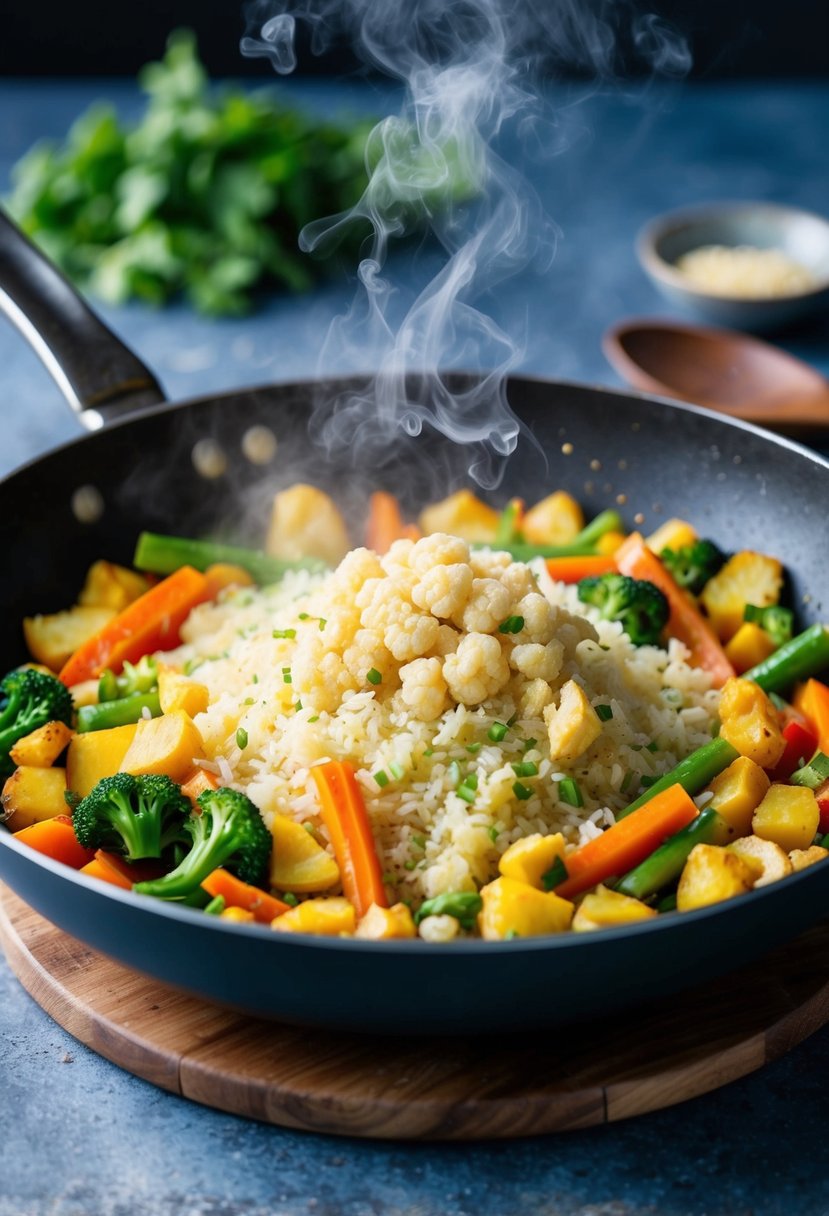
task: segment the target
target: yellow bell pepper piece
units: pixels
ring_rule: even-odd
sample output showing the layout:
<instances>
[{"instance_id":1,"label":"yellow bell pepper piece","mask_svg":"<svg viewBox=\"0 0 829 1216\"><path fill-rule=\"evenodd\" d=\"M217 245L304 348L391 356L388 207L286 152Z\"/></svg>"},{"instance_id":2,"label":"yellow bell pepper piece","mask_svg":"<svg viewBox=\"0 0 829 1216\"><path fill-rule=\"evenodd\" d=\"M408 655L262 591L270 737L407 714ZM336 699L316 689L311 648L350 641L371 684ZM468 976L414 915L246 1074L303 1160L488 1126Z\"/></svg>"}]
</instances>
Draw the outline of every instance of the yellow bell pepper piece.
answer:
<instances>
[{"instance_id":1,"label":"yellow bell pepper piece","mask_svg":"<svg viewBox=\"0 0 829 1216\"><path fill-rule=\"evenodd\" d=\"M566 491L557 491L540 501L525 514L522 525L522 531L527 543L553 545L567 543L575 538L585 525L584 515L580 504Z\"/></svg>"},{"instance_id":2,"label":"yellow bell pepper piece","mask_svg":"<svg viewBox=\"0 0 829 1216\"><path fill-rule=\"evenodd\" d=\"M209 699L209 691L205 685L186 676L172 668L160 665L158 677L158 691L161 708L164 715L180 709L191 717L206 711Z\"/></svg>"},{"instance_id":3,"label":"yellow bell pepper piece","mask_svg":"<svg viewBox=\"0 0 829 1216\"><path fill-rule=\"evenodd\" d=\"M755 835L778 844L787 853L797 849L804 850L811 845L817 832L820 818L819 808L813 791L805 787L773 783L753 813L752 828Z\"/></svg>"},{"instance_id":4,"label":"yellow bell pepper piece","mask_svg":"<svg viewBox=\"0 0 829 1216\"><path fill-rule=\"evenodd\" d=\"M655 917L657 912L639 900L599 885L594 892L587 894L581 902L575 913L572 924L573 931L579 932L592 931L612 926L626 924Z\"/></svg>"},{"instance_id":5,"label":"yellow bell pepper piece","mask_svg":"<svg viewBox=\"0 0 829 1216\"><path fill-rule=\"evenodd\" d=\"M686 911L723 901L744 893L753 888L759 869L731 850L708 844L697 844L691 852L682 871L677 890L677 910Z\"/></svg>"},{"instance_id":6,"label":"yellow bell pepper piece","mask_svg":"<svg viewBox=\"0 0 829 1216\"><path fill-rule=\"evenodd\" d=\"M371 905L368 911L358 924L355 936L359 938L375 940L410 939L416 936L417 932L410 909L405 904L399 903L389 908L382 908L375 904Z\"/></svg>"},{"instance_id":7,"label":"yellow bell pepper piece","mask_svg":"<svg viewBox=\"0 0 829 1216\"><path fill-rule=\"evenodd\" d=\"M755 622L744 622L724 647L726 655L737 673L741 674L760 663L777 649L768 633Z\"/></svg>"},{"instance_id":8,"label":"yellow bell pepper piece","mask_svg":"<svg viewBox=\"0 0 829 1216\"><path fill-rule=\"evenodd\" d=\"M647 547L659 556L665 548L676 550L694 543L698 538L698 534L691 524L679 518L671 518L657 528L646 540Z\"/></svg>"},{"instance_id":9,"label":"yellow bell pepper piece","mask_svg":"<svg viewBox=\"0 0 829 1216\"><path fill-rule=\"evenodd\" d=\"M523 882L537 889L544 889L543 876L550 868L556 859L565 857L565 841L561 832L549 835L533 834L518 840L509 846L499 860L498 868L501 875Z\"/></svg>"},{"instance_id":10,"label":"yellow bell pepper piece","mask_svg":"<svg viewBox=\"0 0 829 1216\"><path fill-rule=\"evenodd\" d=\"M60 754L66 747L74 735L74 731L62 721L50 721L18 740L10 750L9 756L16 766L24 765L34 767L47 768L54 764Z\"/></svg>"},{"instance_id":11,"label":"yellow bell pepper piece","mask_svg":"<svg viewBox=\"0 0 829 1216\"><path fill-rule=\"evenodd\" d=\"M120 766L120 770L133 774L161 774L169 776L174 782L182 782L190 773L196 760L204 758L204 750L201 735L189 716L179 709L154 719L142 720L135 724L135 734Z\"/></svg>"},{"instance_id":12,"label":"yellow bell pepper piece","mask_svg":"<svg viewBox=\"0 0 829 1216\"><path fill-rule=\"evenodd\" d=\"M326 890L340 882L340 873L336 862L303 826L286 816L275 814L270 826L274 842L270 870L270 886L277 890L303 893Z\"/></svg>"},{"instance_id":13,"label":"yellow bell pepper piece","mask_svg":"<svg viewBox=\"0 0 829 1216\"><path fill-rule=\"evenodd\" d=\"M765 692L755 682L731 676L722 687L719 707L721 724L720 734L743 755L751 759L762 768L772 769L779 762L785 749L785 742L776 710Z\"/></svg>"},{"instance_id":14,"label":"yellow bell pepper piece","mask_svg":"<svg viewBox=\"0 0 829 1216\"><path fill-rule=\"evenodd\" d=\"M80 797L85 797L103 777L111 776L118 771L135 735L136 723L119 727L76 734L69 744L66 763L68 788Z\"/></svg>"},{"instance_id":15,"label":"yellow bell pepper piece","mask_svg":"<svg viewBox=\"0 0 829 1216\"><path fill-rule=\"evenodd\" d=\"M503 940L513 936L528 937L562 932L569 929L575 905L552 892L546 893L515 879L502 876L482 888L480 893L484 906L477 919L482 937L488 940Z\"/></svg>"},{"instance_id":16,"label":"yellow bell pepper piece","mask_svg":"<svg viewBox=\"0 0 829 1216\"><path fill-rule=\"evenodd\" d=\"M304 933L332 936L353 935L356 927L356 914L353 905L343 897L331 897L308 900L273 920L270 925L274 931Z\"/></svg>"},{"instance_id":17,"label":"yellow bell pepper piece","mask_svg":"<svg viewBox=\"0 0 829 1216\"><path fill-rule=\"evenodd\" d=\"M769 788L770 780L762 768L747 756L740 756L714 779L707 788L714 795L710 804L729 825L737 837L750 834L752 815Z\"/></svg>"},{"instance_id":18,"label":"yellow bell pepper piece","mask_svg":"<svg viewBox=\"0 0 829 1216\"><path fill-rule=\"evenodd\" d=\"M0 801L5 814L10 820L10 829L15 833L44 820L69 813L64 796L67 787L65 769L22 766L16 769L4 784Z\"/></svg>"}]
</instances>

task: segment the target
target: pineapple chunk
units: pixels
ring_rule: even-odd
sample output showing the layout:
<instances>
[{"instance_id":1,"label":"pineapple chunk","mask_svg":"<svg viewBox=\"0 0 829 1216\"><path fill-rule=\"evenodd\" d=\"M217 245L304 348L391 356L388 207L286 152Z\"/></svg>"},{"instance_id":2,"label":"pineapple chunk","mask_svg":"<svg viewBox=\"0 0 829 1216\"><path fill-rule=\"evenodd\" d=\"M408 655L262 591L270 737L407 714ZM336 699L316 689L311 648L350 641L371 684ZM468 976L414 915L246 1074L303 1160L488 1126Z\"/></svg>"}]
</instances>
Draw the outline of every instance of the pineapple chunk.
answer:
<instances>
[{"instance_id":1,"label":"pineapple chunk","mask_svg":"<svg viewBox=\"0 0 829 1216\"><path fill-rule=\"evenodd\" d=\"M201 736L191 719L184 711L179 709L156 718L139 720L135 725L135 733L120 766L120 770L134 775L143 774L160 774L169 776L175 782L182 782L191 771L196 760L204 758L204 750Z\"/></svg>"},{"instance_id":2,"label":"pineapple chunk","mask_svg":"<svg viewBox=\"0 0 829 1216\"><path fill-rule=\"evenodd\" d=\"M522 530L527 542L535 544L564 544L574 539L583 528L585 523L583 512L579 504L571 495L564 491L557 491L540 501L525 514L522 525Z\"/></svg>"},{"instance_id":3,"label":"pineapple chunk","mask_svg":"<svg viewBox=\"0 0 829 1216\"><path fill-rule=\"evenodd\" d=\"M738 856L745 862L755 867L755 886L762 887L783 878L792 872L792 864L784 851L774 842L754 835L745 837L728 846L728 851Z\"/></svg>"},{"instance_id":4,"label":"pineapple chunk","mask_svg":"<svg viewBox=\"0 0 829 1216\"><path fill-rule=\"evenodd\" d=\"M311 485L299 483L275 495L265 548L269 555L291 560L307 557L316 557L333 566L337 566L351 547L345 523L339 509L326 493Z\"/></svg>"},{"instance_id":5,"label":"pineapple chunk","mask_svg":"<svg viewBox=\"0 0 829 1216\"><path fill-rule=\"evenodd\" d=\"M375 904L371 905L367 913L358 924L355 935L358 938L378 940L407 939L417 937L417 932L411 912L407 905L399 903L389 908L382 908Z\"/></svg>"},{"instance_id":6,"label":"pineapple chunk","mask_svg":"<svg viewBox=\"0 0 829 1216\"><path fill-rule=\"evenodd\" d=\"M353 935L356 927L356 915L353 905L343 897L332 897L308 900L275 918L270 925L275 931L305 933L330 936Z\"/></svg>"},{"instance_id":7,"label":"pineapple chunk","mask_svg":"<svg viewBox=\"0 0 829 1216\"><path fill-rule=\"evenodd\" d=\"M759 867L751 864L731 849L702 843L695 846L687 859L680 878L677 891L677 910L686 911L723 901L747 892L754 886Z\"/></svg>"},{"instance_id":8,"label":"pineapple chunk","mask_svg":"<svg viewBox=\"0 0 829 1216\"><path fill-rule=\"evenodd\" d=\"M561 832L545 836L537 833L518 840L509 846L499 860L499 871L501 875L523 882L537 889L544 889L543 877L558 857L563 859L565 851L565 841Z\"/></svg>"},{"instance_id":9,"label":"pineapple chunk","mask_svg":"<svg viewBox=\"0 0 829 1216\"><path fill-rule=\"evenodd\" d=\"M552 892L545 893L515 879L502 876L482 888L480 892L484 906L477 919L482 937L487 940L502 940L513 936L526 937L563 932L569 928L573 915L574 905Z\"/></svg>"},{"instance_id":10,"label":"pineapple chunk","mask_svg":"<svg viewBox=\"0 0 829 1216\"><path fill-rule=\"evenodd\" d=\"M729 825L737 837L750 834L752 814L770 787L770 780L762 768L747 756L740 756L714 779L707 788L714 795L710 804Z\"/></svg>"},{"instance_id":11,"label":"pineapple chunk","mask_svg":"<svg viewBox=\"0 0 829 1216\"><path fill-rule=\"evenodd\" d=\"M133 570L101 560L94 563L88 570L84 585L79 596L78 603L83 606L105 607L119 613L146 592L150 588L147 579Z\"/></svg>"},{"instance_id":12,"label":"pineapple chunk","mask_svg":"<svg viewBox=\"0 0 829 1216\"><path fill-rule=\"evenodd\" d=\"M743 551L734 554L704 587L701 598L714 630L723 642L728 642L742 625L746 604L765 606L778 603L783 581L782 564L775 558L752 551Z\"/></svg>"},{"instance_id":13,"label":"pineapple chunk","mask_svg":"<svg viewBox=\"0 0 829 1216\"><path fill-rule=\"evenodd\" d=\"M68 788L81 798L85 797L103 777L111 776L117 772L133 740L136 730L136 723L119 727L76 734L68 746L66 765Z\"/></svg>"},{"instance_id":14,"label":"pineapple chunk","mask_svg":"<svg viewBox=\"0 0 829 1216\"><path fill-rule=\"evenodd\" d=\"M725 653L738 674L748 671L768 657L777 648L768 633L755 622L748 621L742 623L725 647Z\"/></svg>"},{"instance_id":15,"label":"pineapple chunk","mask_svg":"<svg viewBox=\"0 0 829 1216\"><path fill-rule=\"evenodd\" d=\"M271 825L274 847L272 851L270 870L270 884L273 889L302 893L326 890L340 881L339 869L336 862L303 826L284 815L275 814Z\"/></svg>"},{"instance_id":16,"label":"pineapple chunk","mask_svg":"<svg viewBox=\"0 0 829 1216\"><path fill-rule=\"evenodd\" d=\"M675 551L683 547L693 544L698 538L698 534L691 524L679 518L671 518L657 528L646 540L646 544L650 550L659 555L666 547Z\"/></svg>"},{"instance_id":17,"label":"pineapple chunk","mask_svg":"<svg viewBox=\"0 0 829 1216\"><path fill-rule=\"evenodd\" d=\"M419 525L424 535L439 532L444 532L471 542L490 542L494 539L499 517L498 512L480 500L469 489L462 489L443 500L425 508L419 517Z\"/></svg>"},{"instance_id":18,"label":"pineapple chunk","mask_svg":"<svg viewBox=\"0 0 829 1216\"><path fill-rule=\"evenodd\" d=\"M22 830L40 821L67 814L68 808L64 795L67 787L65 768L21 766L7 779L3 787L1 799L4 819L11 819L11 830L15 832Z\"/></svg>"},{"instance_id":19,"label":"pineapple chunk","mask_svg":"<svg viewBox=\"0 0 829 1216\"><path fill-rule=\"evenodd\" d=\"M790 852L789 857L794 872L799 871L829 857L829 850L819 845L812 845L806 849L797 849Z\"/></svg>"},{"instance_id":20,"label":"pineapple chunk","mask_svg":"<svg viewBox=\"0 0 829 1216\"><path fill-rule=\"evenodd\" d=\"M73 737L74 731L62 721L50 721L18 740L10 750L9 756L15 765L47 768L52 766Z\"/></svg>"},{"instance_id":21,"label":"pineapple chunk","mask_svg":"<svg viewBox=\"0 0 829 1216\"><path fill-rule=\"evenodd\" d=\"M572 929L577 932L590 931L657 917L657 912L639 900L599 885L594 892L587 894L581 902L573 918Z\"/></svg>"},{"instance_id":22,"label":"pineapple chunk","mask_svg":"<svg viewBox=\"0 0 829 1216\"><path fill-rule=\"evenodd\" d=\"M778 844L784 852L807 849L813 841L819 827L820 813L814 791L805 787L773 783L753 813L752 828L755 835Z\"/></svg>"},{"instance_id":23,"label":"pineapple chunk","mask_svg":"<svg viewBox=\"0 0 829 1216\"><path fill-rule=\"evenodd\" d=\"M755 682L731 676L723 685L720 700L721 735L741 753L763 768L773 769L780 760L785 749L785 742L776 710L765 692Z\"/></svg>"},{"instance_id":24,"label":"pineapple chunk","mask_svg":"<svg viewBox=\"0 0 829 1216\"><path fill-rule=\"evenodd\" d=\"M544 708L544 720L547 725L552 759L568 762L577 760L599 736L602 729L601 721L582 688L573 680L568 680L562 688L558 707L550 705Z\"/></svg>"},{"instance_id":25,"label":"pineapple chunk","mask_svg":"<svg viewBox=\"0 0 829 1216\"><path fill-rule=\"evenodd\" d=\"M34 658L54 671L60 670L75 651L113 618L117 613L110 607L80 605L62 612L25 618L23 623L24 635L27 647Z\"/></svg>"},{"instance_id":26,"label":"pineapple chunk","mask_svg":"<svg viewBox=\"0 0 829 1216\"><path fill-rule=\"evenodd\" d=\"M191 717L206 711L209 699L209 694L207 686L186 676L167 666L159 666L158 689L160 706L164 715L180 709Z\"/></svg>"}]
</instances>

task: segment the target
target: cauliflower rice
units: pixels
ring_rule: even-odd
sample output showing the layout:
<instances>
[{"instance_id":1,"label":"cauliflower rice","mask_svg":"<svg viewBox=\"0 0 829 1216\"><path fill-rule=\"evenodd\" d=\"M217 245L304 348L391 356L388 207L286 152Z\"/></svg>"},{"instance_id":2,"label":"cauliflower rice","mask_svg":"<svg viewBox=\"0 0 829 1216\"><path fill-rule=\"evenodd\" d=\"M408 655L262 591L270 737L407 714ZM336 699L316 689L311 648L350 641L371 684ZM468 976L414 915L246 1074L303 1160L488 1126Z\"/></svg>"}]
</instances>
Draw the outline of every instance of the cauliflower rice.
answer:
<instances>
[{"instance_id":1,"label":"cauliflower rice","mask_svg":"<svg viewBox=\"0 0 829 1216\"><path fill-rule=\"evenodd\" d=\"M326 840L309 768L329 758L351 762L362 787L390 898L418 904L441 893L476 889L497 876L498 859L513 841L532 833L562 832L573 845L597 835L640 790L710 738L719 698L706 673L687 665L684 645L634 647L618 623L599 621L593 611L578 602L575 589L549 580L543 561L524 564L501 552L473 551L458 538L439 534L396 542L383 558L365 549L353 550L331 574L290 573L277 585L261 589L235 588L195 610L182 630L183 645L174 657L209 690L209 708L195 718L209 758L201 763L254 800L268 824L276 813L290 816ZM584 806L573 806L573 785L574 780Z\"/></svg>"}]
</instances>

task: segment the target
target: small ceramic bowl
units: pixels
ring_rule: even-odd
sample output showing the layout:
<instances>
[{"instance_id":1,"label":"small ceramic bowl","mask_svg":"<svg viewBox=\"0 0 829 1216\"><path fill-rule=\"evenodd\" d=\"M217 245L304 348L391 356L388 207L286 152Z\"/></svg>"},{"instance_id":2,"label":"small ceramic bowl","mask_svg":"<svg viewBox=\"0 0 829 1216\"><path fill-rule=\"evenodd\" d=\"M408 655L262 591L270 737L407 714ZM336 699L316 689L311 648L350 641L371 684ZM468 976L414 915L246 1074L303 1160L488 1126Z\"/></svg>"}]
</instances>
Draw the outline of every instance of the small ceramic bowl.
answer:
<instances>
[{"instance_id":1,"label":"small ceramic bowl","mask_svg":"<svg viewBox=\"0 0 829 1216\"><path fill-rule=\"evenodd\" d=\"M752 331L763 331L783 327L829 304L829 221L817 215L788 206L759 202L722 202L669 213L649 222L637 237L637 253L641 264L659 291L671 302L717 325ZM814 286L797 294L759 298L739 297L708 292L693 283L675 264L682 256L695 249L710 245L755 247L762 249L777 249L809 270L816 280Z\"/></svg>"}]
</instances>

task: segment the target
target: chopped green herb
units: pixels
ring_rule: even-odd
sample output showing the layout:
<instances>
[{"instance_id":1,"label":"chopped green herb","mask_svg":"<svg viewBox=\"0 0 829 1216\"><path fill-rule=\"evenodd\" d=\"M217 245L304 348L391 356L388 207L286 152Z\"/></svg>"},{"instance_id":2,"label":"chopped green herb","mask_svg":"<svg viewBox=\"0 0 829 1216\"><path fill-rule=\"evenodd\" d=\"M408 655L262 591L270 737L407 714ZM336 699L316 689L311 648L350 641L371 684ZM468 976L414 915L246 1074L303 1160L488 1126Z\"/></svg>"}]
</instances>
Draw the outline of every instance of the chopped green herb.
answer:
<instances>
[{"instance_id":1,"label":"chopped green herb","mask_svg":"<svg viewBox=\"0 0 829 1216\"><path fill-rule=\"evenodd\" d=\"M380 685L382 678L381 673L376 668L372 667L366 674L366 680L373 685Z\"/></svg>"},{"instance_id":2,"label":"chopped green herb","mask_svg":"<svg viewBox=\"0 0 829 1216\"><path fill-rule=\"evenodd\" d=\"M412 860L407 860L404 864L404 869L410 872L416 868L416 862Z\"/></svg>"},{"instance_id":3,"label":"chopped green herb","mask_svg":"<svg viewBox=\"0 0 829 1216\"><path fill-rule=\"evenodd\" d=\"M455 917L463 929L469 931L475 928L475 919L483 906L482 897L476 892L449 892L425 901L414 915L415 924L419 925L427 916L446 915Z\"/></svg>"},{"instance_id":4,"label":"chopped green herb","mask_svg":"<svg viewBox=\"0 0 829 1216\"><path fill-rule=\"evenodd\" d=\"M512 615L505 619L498 627L498 631L503 634L516 634L523 630L525 623L524 617L520 615Z\"/></svg>"},{"instance_id":5,"label":"chopped green herb","mask_svg":"<svg viewBox=\"0 0 829 1216\"><path fill-rule=\"evenodd\" d=\"M577 783L573 778L564 778L559 783L559 800L574 807L582 807L584 804L580 788Z\"/></svg>"},{"instance_id":6,"label":"chopped green herb","mask_svg":"<svg viewBox=\"0 0 829 1216\"><path fill-rule=\"evenodd\" d=\"M647 789L654 785L658 780L660 779L654 776L644 775L640 777L640 783L643 789Z\"/></svg>"},{"instance_id":7,"label":"chopped green herb","mask_svg":"<svg viewBox=\"0 0 829 1216\"><path fill-rule=\"evenodd\" d=\"M542 874L541 879L543 887L545 891L551 891L568 877L568 872L564 860L559 855L554 861L548 870Z\"/></svg>"},{"instance_id":8,"label":"chopped green herb","mask_svg":"<svg viewBox=\"0 0 829 1216\"><path fill-rule=\"evenodd\" d=\"M283 667L282 669L283 683L288 685L292 684L292 678L291 671L290 667Z\"/></svg>"},{"instance_id":9,"label":"chopped green herb","mask_svg":"<svg viewBox=\"0 0 829 1216\"><path fill-rule=\"evenodd\" d=\"M303 706L301 700L298 699L294 706L294 710L298 712L302 710Z\"/></svg>"},{"instance_id":10,"label":"chopped green herb","mask_svg":"<svg viewBox=\"0 0 829 1216\"><path fill-rule=\"evenodd\" d=\"M254 674L252 677L252 683L255 685L259 683L259 679L258 674Z\"/></svg>"},{"instance_id":11,"label":"chopped green herb","mask_svg":"<svg viewBox=\"0 0 829 1216\"><path fill-rule=\"evenodd\" d=\"M315 831L314 825L310 822L306 822L302 825L309 834L314 835Z\"/></svg>"},{"instance_id":12,"label":"chopped green herb","mask_svg":"<svg viewBox=\"0 0 829 1216\"><path fill-rule=\"evenodd\" d=\"M471 754L476 754L480 751L482 744L479 742L477 742L466 746L466 751Z\"/></svg>"},{"instance_id":13,"label":"chopped green herb","mask_svg":"<svg viewBox=\"0 0 829 1216\"><path fill-rule=\"evenodd\" d=\"M250 706L256 703L254 697L249 697L244 700L243 704L246 706Z\"/></svg>"},{"instance_id":14,"label":"chopped green herb","mask_svg":"<svg viewBox=\"0 0 829 1216\"><path fill-rule=\"evenodd\" d=\"M413 834L411 839L416 846L421 850L425 850L426 844L426 840L425 836L418 834Z\"/></svg>"},{"instance_id":15,"label":"chopped green herb","mask_svg":"<svg viewBox=\"0 0 829 1216\"><path fill-rule=\"evenodd\" d=\"M494 825L491 825L488 830L488 835L493 844L496 842L499 835L500 835L500 831L498 827Z\"/></svg>"},{"instance_id":16,"label":"chopped green herb","mask_svg":"<svg viewBox=\"0 0 829 1216\"><path fill-rule=\"evenodd\" d=\"M384 885L393 886L397 885L397 876L391 872L384 872L381 877L381 879Z\"/></svg>"},{"instance_id":17,"label":"chopped green herb","mask_svg":"<svg viewBox=\"0 0 829 1216\"><path fill-rule=\"evenodd\" d=\"M309 724L316 723L319 719L319 715L314 715L308 719Z\"/></svg>"},{"instance_id":18,"label":"chopped green herb","mask_svg":"<svg viewBox=\"0 0 829 1216\"><path fill-rule=\"evenodd\" d=\"M488 731L488 738L494 742L498 742L502 741L507 733L509 728L506 724L495 721L490 727Z\"/></svg>"},{"instance_id":19,"label":"chopped green herb","mask_svg":"<svg viewBox=\"0 0 829 1216\"><path fill-rule=\"evenodd\" d=\"M457 787L455 792L459 798L470 804L474 803L476 798L476 792L472 787L462 784Z\"/></svg>"},{"instance_id":20,"label":"chopped green herb","mask_svg":"<svg viewBox=\"0 0 829 1216\"><path fill-rule=\"evenodd\" d=\"M425 749L423 753L423 757L431 757L434 753L434 749L430 747Z\"/></svg>"},{"instance_id":21,"label":"chopped green herb","mask_svg":"<svg viewBox=\"0 0 829 1216\"><path fill-rule=\"evenodd\" d=\"M629 769L624 775L620 787L620 792L624 793L628 790L634 778L634 773Z\"/></svg>"},{"instance_id":22,"label":"chopped green herb","mask_svg":"<svg viewBox=\"0 0 829 1216\"><path fill-rule=\"evenodd\" d=\"M594 707L597 715L602 722L607 721L613 718L613 712L612 707L608 704L599 704Z\"/></svg>"},{"instance_id":23,"label":"chopped green herb","mask_svg":"<svg viewBox=\"0 0 829 1216\"><path fill-rule=\"evenodd\" d=\"M310 619L310 615L306 612L300 612L298 615L298 619L302 621L306 621L306 620Z\"/></svg>"},{"instance_id":24,"label":"chopped green herb","mask_svg":"<svg viewBox=\"0 0 829 1216\"><path fill-rule=\"evenodd\" d=\"M504 940L512 940L519 939L520 935L517 930L511 929L507 931L504 937Z\"/></svg>"},{"instance_id":25,"label":"chopped green herb","mask_svg":"<svg viewBox=\"0 0 829 1216\"><path fill-rule=\"evenodd\" d=\"M319 620L319 630L322 631L325 629L327 622L326 618L321 617Z\"/></svg>"},{"instance_id":26,"label":"chopped green herb","mask_svg":"<svg viewBox=\"0 0 829 1216\"><path fill-rule=\"evenodd\" d=\"M404 768L398 762L394 761L389 764L389 770L392 776L397 780L401 780L405 774Z\"/></svg>"},{"instance_id":27,"label":"chopped green herb","mask_svg":"<svg viewBox=\"0 0 829 1216\"><path fill-rule=\"evenodd\" d=\"M533 777L538 775L538 766L535 762L525 761L524 762L512 763L511 767L517 777Z\"/></svg>"},{"instance_id":28,"label":"chopped green herb","mask_svg":"<svg viewBox=\"0 0 829 1216\"><path fill-rule=\"evenodd\" d=\"M536 746L537 742L536 738L530 738L525 741L523 748L525 753L531 750Z\"/></svg>"},{"instance_id":29,"label":"chopped green herb","mask_svg":"<svg viewBox=\"0 0 829 1216\"><path fill-rule=\"evenodd\" d=\"M516 711L507 721L507 725L510 729L514 725L518 718L518 714Z\"/></svg>"},{"instance_id":30,"label":"chopped green herb","mask_svg":"<svg viewBox=\"0 0 829 1216\"><path fill-rule=\"evenodd\" d=\"M236 743L240 750L244 750L248 744L248 732L243 727L239 727L236 732Z\"/></svg>"},{"instance_id":31,"label":"chopped green herb","mask_svg":"<svg viewBox=\"0 0 829 1216\"><path fill-rule=\"evenodd\" d=\"M384 770L379 770L372 775L377 785L381 788L383 788L389 784L389 778Z\"/></svg>"},{"instance_id":32,"label":"chopped green herb","mask_svg":"<svg viewBox=\"0 0 829 1216\"><path fill-rule=\"evenodd\" d=\"M210 900L203 910L207 915L219 915L226 908L226 901L224 895L217 895Z\"/></svg>"},{"instance_id":33,"label":"chopped green herb","mask_svg":"<svg viewBox=\"0 0 829 1216\"><path fill-rule=\"evenodd\" d=\"M294 639L296 636L296 630L291 628L286 629L281 629L273 630L272 635L273 639Z\"/></svg>"},{"instance_id":34,"label":"chopped green herb","mask_svg":"<svg viewBox=\"0 0 829 1216\"><path fill-rule=\"evenodd\" d=\"M526 786L521 781L517 781L513 784L512 788L515 795L519 800L524 801L528 800L532 797L534 792L531 788Z\"/></svg>"},{"instance_id":35,"label":"chopped green herb","mask_svg":"<svg viewBox=\"0 0 829 1216\"><path fill-rule=\"evenodd\" d=\"M292 892L285 892L282 896L282 901L292 907L296 907L299 903L298 897Z\"/></svg>"},{"instance_id":36,"label":"chopped green herb","mask_svg":"<svg viewBox=\"0 0 829 1216\"><path fill-rule=\"evenodd\" d=\"M654 740L646 745L646 750L652 753L656 753L659 749L658 741Z\"/></svg>"}]
</instances>

